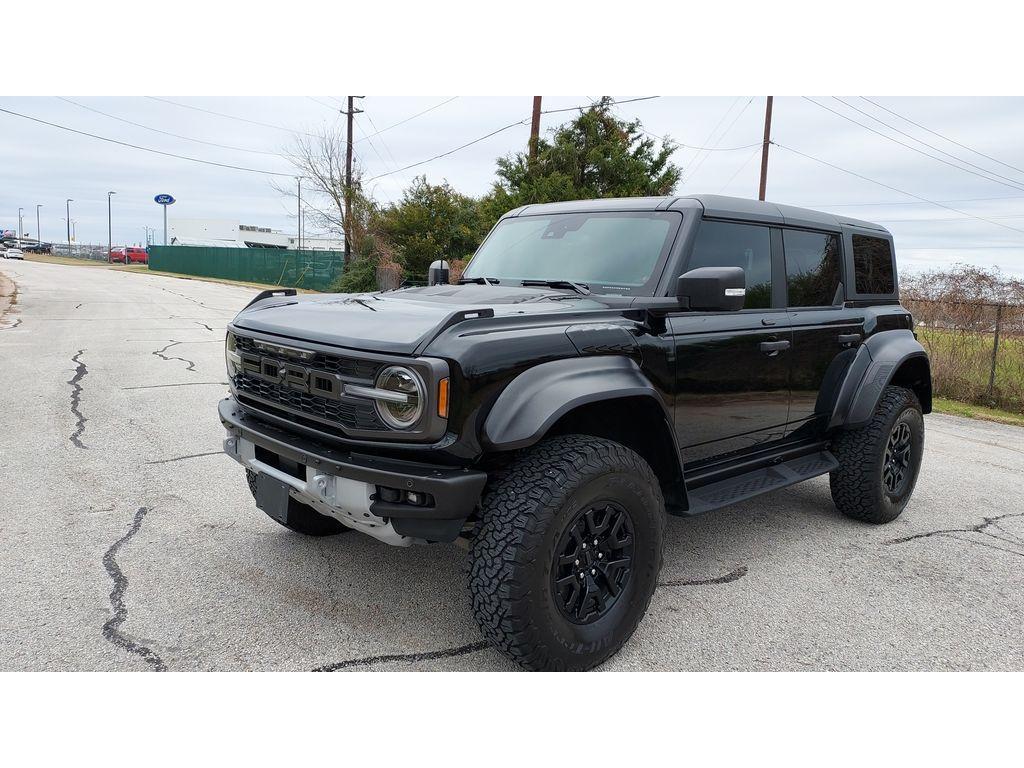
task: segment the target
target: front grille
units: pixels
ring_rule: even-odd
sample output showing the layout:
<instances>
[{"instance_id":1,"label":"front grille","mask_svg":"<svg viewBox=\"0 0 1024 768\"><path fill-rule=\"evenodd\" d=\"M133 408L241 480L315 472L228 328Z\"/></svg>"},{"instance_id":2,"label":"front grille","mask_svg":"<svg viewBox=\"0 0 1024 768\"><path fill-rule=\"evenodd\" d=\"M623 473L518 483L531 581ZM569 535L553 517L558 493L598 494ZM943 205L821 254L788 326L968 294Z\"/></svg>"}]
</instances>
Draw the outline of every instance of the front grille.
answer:
<instances>
[{"instance_id":1,"label":"front grille","mask_svg":"<svg viewBox=\"0 0 1024 768\"><path fill-rule=\"evenodd\" d=\"M384 364L370 360L329 354L317 352L313 358L302 362L305 366L357 379L365 380L364 383L372 382ZM289 362L287 358L259 349L251 338L236 335L236 348L239 353L247 353L280 360L284 362Z\"/></svg>"},{"instance_id":2,"label":"front grille","mask_svg":"<svg viewBox=\"0 0 1024 768\"><path fill-rule=\"evenodd\" d=\"M271 381L241 370L234 376L233 383L237 392L331 424L336 424L347 430L385 431L389 428L381 421L373 401L362 398L343 396L339 399L331 399L298 390L279 382ZM372 361L317 352L313 359L300 361L303 367L337 374L364 384L372 384L382 364ZM236 335L236 350L240 353L278 361L284 364L297 361L256 347L252 339ZM252 403L258 408L260 403Z\"/></svg>"}]
</instances>

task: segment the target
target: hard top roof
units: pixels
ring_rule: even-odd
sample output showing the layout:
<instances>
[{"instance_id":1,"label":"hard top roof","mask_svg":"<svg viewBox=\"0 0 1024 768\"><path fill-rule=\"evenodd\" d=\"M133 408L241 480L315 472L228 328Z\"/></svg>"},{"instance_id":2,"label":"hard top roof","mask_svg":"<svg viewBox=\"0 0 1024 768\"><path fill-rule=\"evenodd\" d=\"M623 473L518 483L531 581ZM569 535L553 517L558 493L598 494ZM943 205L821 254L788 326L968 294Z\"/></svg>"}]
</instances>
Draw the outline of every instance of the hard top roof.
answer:
<instances>
[{"instance_id":1,"label":"hard top roof","mask_svg":"<svg viewBox=\"0 0 1024 768\"><path fill-rule=\"evenodd\" d=\"M771 202L716 195L695 194L679 196L611 198L571 201L523 206L505 215L511 217L561 213L616 211L649 211L682 210L700 207L706 217L732 219L838 230L844 225L884 232L885 228L878 224L843 216Z\"/></svg>"}]
</instances>

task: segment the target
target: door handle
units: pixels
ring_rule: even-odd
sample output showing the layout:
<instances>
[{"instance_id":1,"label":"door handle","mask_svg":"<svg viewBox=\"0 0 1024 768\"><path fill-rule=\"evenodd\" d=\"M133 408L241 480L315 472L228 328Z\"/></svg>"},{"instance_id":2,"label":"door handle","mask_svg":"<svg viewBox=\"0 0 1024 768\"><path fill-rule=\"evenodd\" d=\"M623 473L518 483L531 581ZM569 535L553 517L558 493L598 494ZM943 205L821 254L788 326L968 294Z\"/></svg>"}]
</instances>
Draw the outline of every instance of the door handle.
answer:
<instances>
[{"instance_id":1,"label":"door handle","mask_svg":"<svg viewBox=\"0 0 1024 768\"><path fill-rule=\"evenodd\" d=\"M841 344L850 344L855 343L860 341L862 337L860 333L854 333L850 334L842 334L838 335L838 342Z\"/></svg>"},{"instance_id":2,"label":"door handle","mask_svg":"<svg viewBox=\"0 0 1024 768\"><path fill-rule=\"evenodd\" d=\"M766 353L770 356L775 356L779 352L790 348L790 341L786 340L776 341L760 342L760 350Z\"/></svg>"}]
</instances>

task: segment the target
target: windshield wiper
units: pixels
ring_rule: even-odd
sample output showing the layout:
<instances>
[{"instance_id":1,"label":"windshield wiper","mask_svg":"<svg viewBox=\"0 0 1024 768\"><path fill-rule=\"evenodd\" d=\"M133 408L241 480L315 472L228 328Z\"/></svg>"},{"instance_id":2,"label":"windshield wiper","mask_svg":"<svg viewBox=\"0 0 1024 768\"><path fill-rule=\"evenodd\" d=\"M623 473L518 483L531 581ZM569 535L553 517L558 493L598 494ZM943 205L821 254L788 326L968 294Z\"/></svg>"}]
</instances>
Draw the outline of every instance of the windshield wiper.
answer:
<instances>
[{"instance_id":1,"label":"windshield wiper","mask_svg":"<svg viewBox=\"0 0 1024 768\"><path fill-rule=\"evenodd\" d=\"M458 279L457 284L461 285L473 283L472 284L486 285L488 286L500 284L500 280L496 278L479 277L469 278L463 278Z\"/></svg>"},{"instance_id":2,"label":"windshield wiper","mask_svg":"<svg viewBox=\"0 0 1024 768\"><path fill-rule=\"evenodd\" d=\"M525 287L536 286L541 286L553 288L567 288L572 289L582 295L590 295L591 291L588 284L568 280L522 280L521 285Z\"/></svg>"}]
</instances>

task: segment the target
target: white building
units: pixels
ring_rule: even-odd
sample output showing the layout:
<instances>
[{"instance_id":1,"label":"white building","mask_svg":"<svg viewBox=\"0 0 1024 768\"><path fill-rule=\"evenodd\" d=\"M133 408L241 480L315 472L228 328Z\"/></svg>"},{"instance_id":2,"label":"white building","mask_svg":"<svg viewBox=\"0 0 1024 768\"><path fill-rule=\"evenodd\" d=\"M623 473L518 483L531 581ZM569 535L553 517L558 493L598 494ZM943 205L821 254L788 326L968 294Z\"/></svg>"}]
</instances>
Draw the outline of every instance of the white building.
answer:
<instances>
[{"instance_id":1,"label":"white building","mask_svg":"<svg viewBox=\"0 0 1024 768\"><path fill-rule=\"evenodd\" d=\"M298 245L297 237L270 228L241 224L238 220L222 219L168 219L168 245L186 245L210 247L226 247L241 248L245 247L264 248L296 249ZM323 250L344 251L344 239L307 236L303 238L303 250Z\"/></svg>"}]
</instances>

